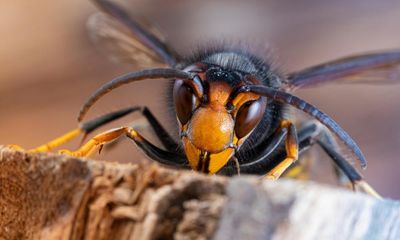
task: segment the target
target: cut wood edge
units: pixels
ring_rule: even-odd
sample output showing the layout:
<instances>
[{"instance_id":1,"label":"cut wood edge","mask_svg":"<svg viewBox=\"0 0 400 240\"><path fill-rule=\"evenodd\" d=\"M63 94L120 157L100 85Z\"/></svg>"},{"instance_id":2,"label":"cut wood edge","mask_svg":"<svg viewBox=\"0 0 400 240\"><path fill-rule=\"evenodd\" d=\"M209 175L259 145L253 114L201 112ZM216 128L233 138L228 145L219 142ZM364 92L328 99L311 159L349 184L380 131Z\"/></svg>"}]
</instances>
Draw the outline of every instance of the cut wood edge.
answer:
<instances>
[{"instance_id":1,"label":"cut wood edge","mask_svg":"<svg viewBox=\"0 0 400 240\"><path fill-rule=\"evenodd\" d=\"M368 196L308 182L301 182L286 180L274 182L263 180L257 177L242 177L229 178L203 175L188 171L180 171L147 164L132 165L73 158L56 154L31 154L2 147L0 153L0 239L183 239L317 239L400 239L400 202L374 199Z\"/></svg>"}]
</instances>

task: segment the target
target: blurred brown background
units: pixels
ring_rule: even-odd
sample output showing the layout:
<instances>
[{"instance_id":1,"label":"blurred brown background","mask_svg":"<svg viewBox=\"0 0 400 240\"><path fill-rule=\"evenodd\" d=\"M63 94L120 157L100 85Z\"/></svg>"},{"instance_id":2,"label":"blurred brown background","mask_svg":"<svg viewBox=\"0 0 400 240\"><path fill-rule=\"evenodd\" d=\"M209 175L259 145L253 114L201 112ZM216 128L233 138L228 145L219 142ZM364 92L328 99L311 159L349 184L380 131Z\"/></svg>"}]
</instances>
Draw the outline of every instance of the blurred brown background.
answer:
<instances>
[{"instance_id":1,"label":"blurred brown background","mask_svg":"<svg viewBox=\"0 0 400 240\"><path fill-rule=\"evenodd\" d=\"M88 16L96 10L91 2L78 0L58 1L19 1L0 1L0 144L16 143L29 148L45 142L76 126L76 117L81 104L93 90L113 77L136 68L133 66L118 66L108 61L106 57L98 52L89 40L85 26ZM156 0L146 1L134 0L127 3L129 11L139 13L157 24L168 37L172 45L182 53L191 52L195 46L206 44L209 40L226 39L245 42L263 49L270 48L281 69L291 71L346 55L400 47L400 2L396 0L284 1L280 0L258 1L175 1ZM335 85L299 91L299 95L328 113L355 138L369 161L368 169L362 172L373 187L385 196L400 199L399 177L400 131L398 125L400 118L400 85L366 86ZM163 91L163 81L136 84L116 91L98 103L91 113L91 117L129 105L148 105L162 119L165 114ZM137 154L135 146L130 141L122 141L121 145L97 158L133 160ZM315 174L324 175L329 170L327 161L323 161ZM67 146L73 148L78 141ZM136 116L122 122L132 121ZM166 122L168 126L174 123Z\"/></svg>"}]
</instances>

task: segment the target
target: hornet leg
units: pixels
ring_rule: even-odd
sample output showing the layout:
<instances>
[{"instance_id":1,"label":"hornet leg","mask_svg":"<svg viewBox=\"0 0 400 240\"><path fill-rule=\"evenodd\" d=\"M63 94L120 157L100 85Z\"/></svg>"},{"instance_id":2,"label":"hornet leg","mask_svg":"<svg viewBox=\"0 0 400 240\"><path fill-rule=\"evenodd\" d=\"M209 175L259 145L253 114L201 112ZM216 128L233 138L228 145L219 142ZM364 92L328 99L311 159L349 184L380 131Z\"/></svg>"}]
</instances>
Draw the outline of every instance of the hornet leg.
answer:
<instances>
[{"instance_id":1,"label":"hornet leg","mask_svg":"<svg viewBox=\"0 0 400 240\"><path fill-rule=\"evenodd\" d=\"M152 144L143 137L136 131L130 127L119 127L99 134L92 138L85 144L80 147L77 151L61 150L60 153L76 157L82 157L90 155L93 151L97 149L101 149L103 145L107 143L116 139L124 134L131 139L152 159L166 165L171 166L182 168L189 168L187 160L185 156L175 152L166 151L159 148Z\"/></svg>"}]
</instances>

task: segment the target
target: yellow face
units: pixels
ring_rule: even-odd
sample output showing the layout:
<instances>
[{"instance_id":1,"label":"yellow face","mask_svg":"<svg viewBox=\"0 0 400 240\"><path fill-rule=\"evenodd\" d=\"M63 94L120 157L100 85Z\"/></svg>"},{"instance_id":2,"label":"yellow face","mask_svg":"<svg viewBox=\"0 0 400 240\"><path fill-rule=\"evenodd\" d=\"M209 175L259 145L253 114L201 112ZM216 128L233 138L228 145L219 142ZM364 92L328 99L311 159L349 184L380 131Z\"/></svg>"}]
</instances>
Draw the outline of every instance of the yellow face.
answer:
<instances>
[{"instance_id":1,"label":"yellow face","mask_svg":"<svg viewBox=\"0 0 400 240\"><path fill-rule=\"evenodd\" d=\"M193 170L211 174L216 173L225 166L239 148L261 119L265 109L265 102L258 95L251 93L241 93L233 99L230 99L233 89L229 84L222 81L207 82L207 92L203 92L199 91L199 87L187 82L177 80L174 87L174 100L178 119L180 123L183 146L190 165Z\"/></svg>"}]
</instances>

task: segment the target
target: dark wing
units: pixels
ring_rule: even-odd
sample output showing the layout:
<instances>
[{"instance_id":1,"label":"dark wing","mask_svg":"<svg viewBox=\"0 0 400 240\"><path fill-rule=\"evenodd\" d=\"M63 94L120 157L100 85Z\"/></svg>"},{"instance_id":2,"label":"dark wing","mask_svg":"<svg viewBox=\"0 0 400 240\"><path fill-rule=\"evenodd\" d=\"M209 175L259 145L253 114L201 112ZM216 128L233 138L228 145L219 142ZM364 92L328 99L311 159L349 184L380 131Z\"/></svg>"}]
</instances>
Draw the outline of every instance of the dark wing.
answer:
<instances>
[{"instance_id":1,"label":"dark wing","mask_svg":"<svg viewBox=\"0 0 400 240\"><path fill-rule=\"evenodd\" d=\"M297 72L289 73L287 84L290 89L296 89L302 87L313 86L318 84L336 81L350 83L362 83L375 84L400 82L400 50L394 50L392 51L354 56L340 59L315 66Z\"/></svg>"},{"instance_id":2,"label":"dark wing","mask_svg":"<svg viewBox=\"0 0 400 240\"><path fill-rule=\"evenodd\" d=\"M121 8L117 5L108 1L102 0L96 0L94 1L103 13L96 13L91 16L88 21L88 25L90 36L95 43L100 46L100 49L107 52L114 61L131 63L143 67L154 67L155 65L166 64L173 66L177 63L177 54L169 48L155 28L146 24L140 24L134 20Z\"/></svg>"}]
</instances>

